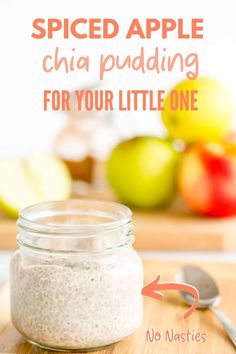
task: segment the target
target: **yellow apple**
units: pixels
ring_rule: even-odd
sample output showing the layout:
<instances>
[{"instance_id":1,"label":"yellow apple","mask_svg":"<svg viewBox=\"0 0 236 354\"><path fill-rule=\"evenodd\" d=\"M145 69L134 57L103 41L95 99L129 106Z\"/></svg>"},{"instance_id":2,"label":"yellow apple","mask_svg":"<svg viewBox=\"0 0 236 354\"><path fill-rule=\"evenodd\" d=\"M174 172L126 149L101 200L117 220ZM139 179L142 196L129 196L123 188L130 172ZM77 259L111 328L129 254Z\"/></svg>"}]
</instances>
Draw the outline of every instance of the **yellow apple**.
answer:
<instances>
[{"instance_id":1,"label":"yellow apple","mask_svg":"<svg viewBox=\"0 0 236 354\"><path fill-rule=\"evenodd\" d=\"M229 133L231 127L233 111L231 98L224 86L215 80L209 78L201 77L195 80L185 80L175 86L172 90L181 91L194 90L198 90L196 107L197 105L198 109L197 111L193 111L184 109L182 111L179 109L175 111L170 109L170 94L166 97L162 117L164 124L172 138L181 139L188 143L196 142L201 140L218 139Z\"/></svg>"}]
</instances>

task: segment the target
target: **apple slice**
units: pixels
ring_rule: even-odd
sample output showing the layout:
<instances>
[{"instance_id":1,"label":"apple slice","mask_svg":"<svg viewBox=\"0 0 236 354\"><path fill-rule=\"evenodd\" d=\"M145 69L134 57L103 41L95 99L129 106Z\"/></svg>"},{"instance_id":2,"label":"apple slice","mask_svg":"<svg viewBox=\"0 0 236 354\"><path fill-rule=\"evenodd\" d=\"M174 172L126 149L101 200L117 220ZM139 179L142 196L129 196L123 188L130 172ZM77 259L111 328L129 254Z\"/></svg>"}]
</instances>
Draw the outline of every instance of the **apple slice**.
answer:
<instances>
[{"instance_id":1,"label":"apple slice","mask_svg":"<svg viewBox=\"0 0 236 354\"><path fill-rule=\"evenodd\" d=\"M39 195L43 201L51 201L55 200L66 199L70 196L71 190L71 178L68 169L64 163L59 159L55 157L51 156L45 156L35 156L31 158L27 161L27 167L28 171L35 183L35 187L39 190Z\"/></svg>"},{"instance_id":2,"label":"apple slice","mask_svg":"<svg viewBox=\"0 0 236 354\"><path fill-rule=\"evenodd\" d=\"M8 214L13 217L17 217L19 210L24 206L32 204L37 203L39 196L32 183L32 181L26 172L23 162L11 159L13 160L0 160L0 204L3 210Z\"/></svg>"},{"instance_id":3,"label":"apple slice","mask_svg":"<svg viewBox=\"0 0 236 354\"><path fill-rule=\"evenodd\" d=\"M34 156L28 160L21 161L13 159L9 160L5 159L0 161L0 206L9 216L17 217L20 210L29 205L44 201L66 199L70 196L71 188L71 180L69 172L67 168L63 162L57 158L52 156L42 156Z\"/></svg>"}]
</instances>

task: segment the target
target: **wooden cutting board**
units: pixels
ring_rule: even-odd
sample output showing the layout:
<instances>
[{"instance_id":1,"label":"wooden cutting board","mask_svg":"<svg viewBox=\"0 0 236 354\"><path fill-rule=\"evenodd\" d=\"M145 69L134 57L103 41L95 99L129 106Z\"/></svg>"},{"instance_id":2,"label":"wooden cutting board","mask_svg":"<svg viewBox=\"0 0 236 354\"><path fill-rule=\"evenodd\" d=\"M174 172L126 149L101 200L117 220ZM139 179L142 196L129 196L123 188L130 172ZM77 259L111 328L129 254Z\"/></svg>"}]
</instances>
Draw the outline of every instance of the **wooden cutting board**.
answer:
<instances>
[{"instance_id":1,"label":"wooden cutting board","mask_svg":"<svg viewBox=\"0 0 236 354\"><path fill-rule=\"evenodd\" d=\"M133 210L133 221L135 229L135 235L136 239L135 248L145 250L178 251L236 251L236 217L224 218L206 218L195 215L188 210L181 199L177 198L169 209L148 211L141 211ZM17 233L16 224L16 220L8 218L4 214L0 214L0 249L14 249L17 247L15 238ZM114 194L106 187L90 189L85 189L84 193L81 193L81 187L76 188L76 184L73 193L73 198L86 198L102 200L115 200Z\"/></svg>"},{"instance_id":2,"label":"wooden cutting board","mask_svg":"<svg viewBox=\"0 0 236 354\"><path fill-rule=\"evenodd\" d=\"M185 353L192 354L234 354L235 350L222 327L209 310L196 310L188 319L184 320L183 315L187 308L183 303L179 295L174 291L166 291L163 300L155 300L151 298L144 298L144 315L142 327L135 334L120 342L111 348L97 352L95 354L174 354L181 354ZM44 350L40 350L27 343L13 327L10 320L8 295L8 285L0 293L0 353L23 354L49 354L54 353ZM234 323L236 323L236 308L235 304L236 284L236 264L205 263L200 265L211 274L217 280L222 296L222 301L220 308L228 314ZM150 281L159 274L161 275L161 281L173 281L175 273L182 263L177 262L161 262L150 260L144 261L145 273L145 283ZM167 341L165 337L166 331L171 331L171 329L178 333L183 333L189 330L206 334L207 342L188 341L184 343ZM146 340L147 330L152 331L152 329L162 334L162 339L151 343Z\"/></svg>"},{"instance_id":3,"label":"wooden cutting board","mask_svg":"<svg viewBox=\"0 0 236 354\"><path fill-rule=\"evenodd\" d=\"M163 250L206 251L236 251L236 218L214 219L198 217L184 210L176 210L173 209L165 211L141 212L133 211L133 219L135 230L135 235L136 239L135 246L137 249L150 250ZM0 215L0 249L12 249L16 248L16 243L15 239L17 232L15 221Z\"/></svg>"}]
</instances>

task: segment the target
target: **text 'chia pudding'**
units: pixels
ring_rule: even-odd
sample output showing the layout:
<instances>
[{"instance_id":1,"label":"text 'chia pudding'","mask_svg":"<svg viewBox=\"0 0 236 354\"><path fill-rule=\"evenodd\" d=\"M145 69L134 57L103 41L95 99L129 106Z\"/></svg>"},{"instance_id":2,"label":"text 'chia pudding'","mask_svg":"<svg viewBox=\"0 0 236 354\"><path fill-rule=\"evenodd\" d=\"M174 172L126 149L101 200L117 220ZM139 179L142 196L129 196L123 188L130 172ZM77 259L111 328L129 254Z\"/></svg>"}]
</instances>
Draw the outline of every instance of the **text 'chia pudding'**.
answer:
<instances>
[{"instance_id":1,"label":"text 'chia pudding'","mask_svg":"<svg viewBox=\"0 0 236 354\"><path fill-rule=\"evenodd\" d=\"M93 349L112 344L131 334L140 326L142 319L142 300L141 291L143 284L143 273L141 260L132 247L133 237L132 232L131 215L129 209L119 204L80 200L74 200L65 202L43 203L23 210L18 222L20 232L17 238L20 248L13 257L11 263L11 311L13 323L18 331L31 343L50 349L74 350Z\"/></svg>"}]
</instances>

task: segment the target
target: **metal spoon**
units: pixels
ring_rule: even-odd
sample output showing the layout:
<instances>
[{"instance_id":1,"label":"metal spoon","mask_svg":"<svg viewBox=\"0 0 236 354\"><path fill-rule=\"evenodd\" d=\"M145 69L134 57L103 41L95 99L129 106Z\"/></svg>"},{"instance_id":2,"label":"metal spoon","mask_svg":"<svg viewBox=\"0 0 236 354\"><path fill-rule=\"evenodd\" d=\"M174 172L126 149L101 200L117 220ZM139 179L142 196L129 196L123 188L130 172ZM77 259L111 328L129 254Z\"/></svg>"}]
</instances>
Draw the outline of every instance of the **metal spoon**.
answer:
<instances>
[{"instance_id":1,"label":"metal spoon","mask_svg":"<svg viewBox=\"0 0 236 354\"><path fill-rule=\"evenodd\" d=\"M210 275L200 268L192 265L186 265L179 269L176 275L176 280L193 286L198 290L199 294L199 299L198 308L208 308L212 311L223 326L234 345L236 348L236 327L231 321L224 313L214 308L219 304L221 300L219 290L216 283ZM181 295L186 302L190 305L194 303L195 299L191 294L181 291L180 290Z\"/></svg>"}]
</instances>

